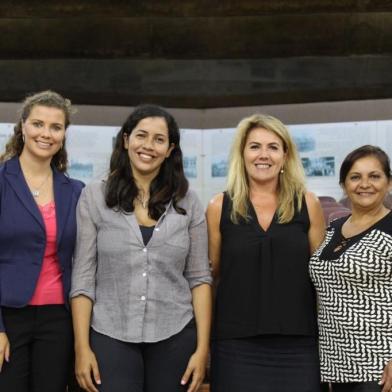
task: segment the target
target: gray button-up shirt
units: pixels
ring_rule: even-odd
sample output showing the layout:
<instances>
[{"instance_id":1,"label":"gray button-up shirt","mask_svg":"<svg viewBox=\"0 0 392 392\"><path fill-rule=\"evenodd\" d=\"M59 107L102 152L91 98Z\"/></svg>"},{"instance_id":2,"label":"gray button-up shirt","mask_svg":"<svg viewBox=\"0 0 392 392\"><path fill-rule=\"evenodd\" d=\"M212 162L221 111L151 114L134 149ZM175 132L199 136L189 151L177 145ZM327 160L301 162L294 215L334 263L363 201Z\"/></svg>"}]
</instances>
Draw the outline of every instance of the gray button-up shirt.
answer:
<instances>
[{"instance_id":1,"label":"gray button-up shirt","mask_svg":"<svg viewBox=\"0 0 392 392\"><path fill-rule=\"evenodd\" d=\"M204 283L212 284L207 252L207 237L205 217L203 208L194 191L189 191L178 204L187 211L186 215L177 214L170 202L165 212L158 221L148 245L144 245L139 226L134 213L126 214L107 208L104 198L105 182L90 183L82 192L77 209L77 238L72 277L71 298L80 295L88 296L93 302L92 328L96 331L119 340L130 342L156 342L167 338L179 332L193 318L191 288Z\"/></svg>"}]
</instances>

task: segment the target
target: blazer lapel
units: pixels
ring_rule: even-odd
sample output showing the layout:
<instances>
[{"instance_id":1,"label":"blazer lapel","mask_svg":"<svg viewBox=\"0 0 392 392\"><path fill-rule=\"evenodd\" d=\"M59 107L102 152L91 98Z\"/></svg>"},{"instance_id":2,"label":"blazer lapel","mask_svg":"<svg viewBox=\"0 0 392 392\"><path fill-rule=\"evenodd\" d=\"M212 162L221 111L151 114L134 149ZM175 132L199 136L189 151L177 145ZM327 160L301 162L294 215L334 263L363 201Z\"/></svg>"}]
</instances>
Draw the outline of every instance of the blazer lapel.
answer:
<instances>
[{"instance_id":1,"label":"blazer lapel","mask_svg":"<svg viewBox=\"0 0 392 392\"><path fill-rule=\"evenodd\" d=\"M72 184L68 178L64 174L60 172L55 168L52 168L53 172L53 176L54 196L55 200L57 233L57 245L60 245L62 235L67 221L70 208L72 201L72 197L73 189Z\"/></svg>"},{"instance_id":2,"label":"blazer lapel","mask_svg":"<svg viewBox=\"0 0 392 392\"><path fill-rule=\"evenodd\" d=\"M6 162L6 176L7 180L21 202L24 206L31 214L36 220L44 231L45 228L42 216L34 199L28 187L22 172L19 161L18 157L15 157Z\"/></svg>"}]
</instances>

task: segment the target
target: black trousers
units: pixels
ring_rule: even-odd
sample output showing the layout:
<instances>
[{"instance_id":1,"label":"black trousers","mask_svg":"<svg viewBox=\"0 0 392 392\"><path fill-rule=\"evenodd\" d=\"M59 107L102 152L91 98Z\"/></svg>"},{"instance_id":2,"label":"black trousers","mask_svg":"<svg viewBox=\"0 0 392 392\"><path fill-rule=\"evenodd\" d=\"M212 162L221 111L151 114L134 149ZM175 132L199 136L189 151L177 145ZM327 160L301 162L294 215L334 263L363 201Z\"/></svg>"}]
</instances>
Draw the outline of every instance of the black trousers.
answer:
<instances>
[{"instance_id":1,"label":"black trousers","mask_svg":"<svg viewBox=\"0 0 392 392\"><path fill-rule=\"evenodd\" d=\"M11 351L9 363L5 363L0 374L0 391L19 392L64 392L70 372L73 352L73 339L72 324L70 314L63 305L46 305L42 306L27 306L23 308L2 308L2 313L8 338L10 342Z\"/></svg>"},{"instance_id":2,"label":"black trousers","mask_svg":"<svg viewBox=\"0 0 392 392\"><path fill-rule=\"evenodd\" d=\"M193 321L179 333L162 341L154 343L127 343L109 337L92 330L90 336L91 346L97 358L102 384L96 388L101 392L185 392L188 386L180 386L181 378L186 369L190 357L196 349L197 338L195 325Z\"/></svg>"},{"instance_id":3,"label":"black trousers","mask_svg":"<svg viewBox=\"0 0 392 392\"><path fill-rule=\"evenodd\" d=\"M379 392L382 390L382 386L378 385L378 383L376 382L356 382L352 383L333 383L332 386L332 392Z\"/></svg>"},{"instance_id":4,"label":"black trousers","mask_svg":"<svg viewBox=\"0 0 392 392\"><path fill-rule=\"evenodd\" d=\"M316 339L311 337L277 336L260 336L250 338L219 340L213 341L211 355L211 392L320 392L320 378L318 349Z\"/></svg>"}]
</instances>

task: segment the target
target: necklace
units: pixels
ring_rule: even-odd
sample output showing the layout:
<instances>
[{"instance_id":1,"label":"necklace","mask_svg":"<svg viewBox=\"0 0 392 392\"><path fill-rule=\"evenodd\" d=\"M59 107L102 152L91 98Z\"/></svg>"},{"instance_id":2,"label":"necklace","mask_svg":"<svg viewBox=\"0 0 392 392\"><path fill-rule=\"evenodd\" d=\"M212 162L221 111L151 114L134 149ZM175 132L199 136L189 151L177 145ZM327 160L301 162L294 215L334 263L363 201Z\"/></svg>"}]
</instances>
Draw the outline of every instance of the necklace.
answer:
<instances>
[{"instance_id":1,"label":"necklace","mask_svg":"<svg viewBox=\"0 0 392 392\"><path fill-rule=\"evenodd\" d=\"M34 198L38 198L40 195L41 190L42 188L45 184L49 178L51 174L51 172L50 170L48 174L43 181L37 188L33 188L33 187L29 185L30 190Z\"/></svg>"},{"instance_id":2,"label":"necklace","mask_svg":"<svg viewBox=\"0 0 392 392\"><path fill-rule=\"evenodd\" d=\"M139 193L136 197L136 199L142 207L144 209L146 209L148 207L149 199L149 195L148 197L144 197L144 199Z\"/></svg>"},{"instance_id":3,"label":"necklace","mask_svg":"<svg viewBox=\"0 0 392 392\"><path fill-rule=\"evenodd\" d=\"M349 245L352 239L353 238L345 238L343 237L338 244L334 249L334 250L332 251L337 252Z\"/></svg>"}]
</instances>

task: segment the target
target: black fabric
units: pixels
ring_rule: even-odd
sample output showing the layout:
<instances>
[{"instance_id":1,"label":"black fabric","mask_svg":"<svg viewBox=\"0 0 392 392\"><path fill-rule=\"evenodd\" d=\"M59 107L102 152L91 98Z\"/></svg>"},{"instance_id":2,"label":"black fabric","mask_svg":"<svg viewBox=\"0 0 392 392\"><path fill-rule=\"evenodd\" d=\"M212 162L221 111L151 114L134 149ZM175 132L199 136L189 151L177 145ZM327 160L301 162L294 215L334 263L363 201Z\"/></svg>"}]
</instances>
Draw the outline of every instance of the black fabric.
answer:
<instances>
[{"instance_id":1,"label":"black fabric","mask_svg":"<svg viewBox=\"0 0 392 392\"><path fill-rule=\"evenodd\" d=\"M254 336L264 334L303 335L315 335L317 331L315 293L309 277L308 268L310 253L308 237L309 219L305 200L303 200L301 211L296 212L291 222L286 224L280 224L275 214L268 231L264 231L259 224L254 210L250 202L250 222L243 220L237 225L230 221L231 203L226 193L223 202L220 227L222 238L220 268L220 279L217 289L213 338L234 338Z\"/></svg>"},{"instance_id":2,"label":"black fabric","mask_svg":"<svg viewBox=\"0 0 392 392\"><path fill-rule=\"evenodd\" d=\"M73 352L73 341L72 324L70 314L63 305L43 305L41 306L29 306L22 308L2 308L4 321L11 348L10 362L3 365L3 369L0 375L0 391L25 392L64 392L70 372Z\"/></svg>"},{"instance_id":3,"label":"black fabric","mask_svg":"<svg viewBox=\"0 0 392 392\"><path fill-rule=\"evenodd\" d=\"M151 238L154 230L155 226L145 226L139 225L141 232L143 240L144 245L147 245Z\"/></svg>"},{"instance_id":4,"label":"black fabric","mask_svg":"<svg viewBox=\"0 0 392 392\"><path fill-rule=\"evenodd\" d=\"M382 390L382 386L378 385L378 383L376 382L358 382L354 383L333 383L332 386L332 392L379 392Z\"/></svg>"},{"instance_id":5,"label":"black fabric","mask_svg":"<svg viewBox=\"0 0 392 392\"><path fill-rule=\"evenodd\" d=\"M384 217L362 232L354 236L349 238L345 238L342 233L342 227L344 223L348 220L350 216L346 216L336 220L331 223L328 230L334 230L333 236L329 242L324 248L320 256L320 260L335 260L339 258L345 251L358 242L367 234L373 230L378 229L384 232L389 233L391 232L390 221L391 223L392 210L384 216Z\"/></svg>"},{"instance_id":6,"label":"black fabric","mask_svg":"<svg viewBox=\"0 0 392 392\"><path fill-rule=\"evenodd\" d=\"M185 371L189 360L196 348L196 323L192 320L181 332L165 340L154 343L133 343L123 342L109 337L92 330L90 336L92 348L97 358L102 384L96 388L101 392L185 392L189 385L184 386L180 384L181 378Z\"/></svg>"},{"instance_id":7,"label":"black fabric","mask_svg":"<svg viewBox=\"0 0 392 392\"><path fill-rule=\"evenodd\" d=\"M211 392L321 392L317 342L315 337L269 336L261 336L252 338L219 340L213 341L211 356Z\"/></svg>"}]
</instances>

